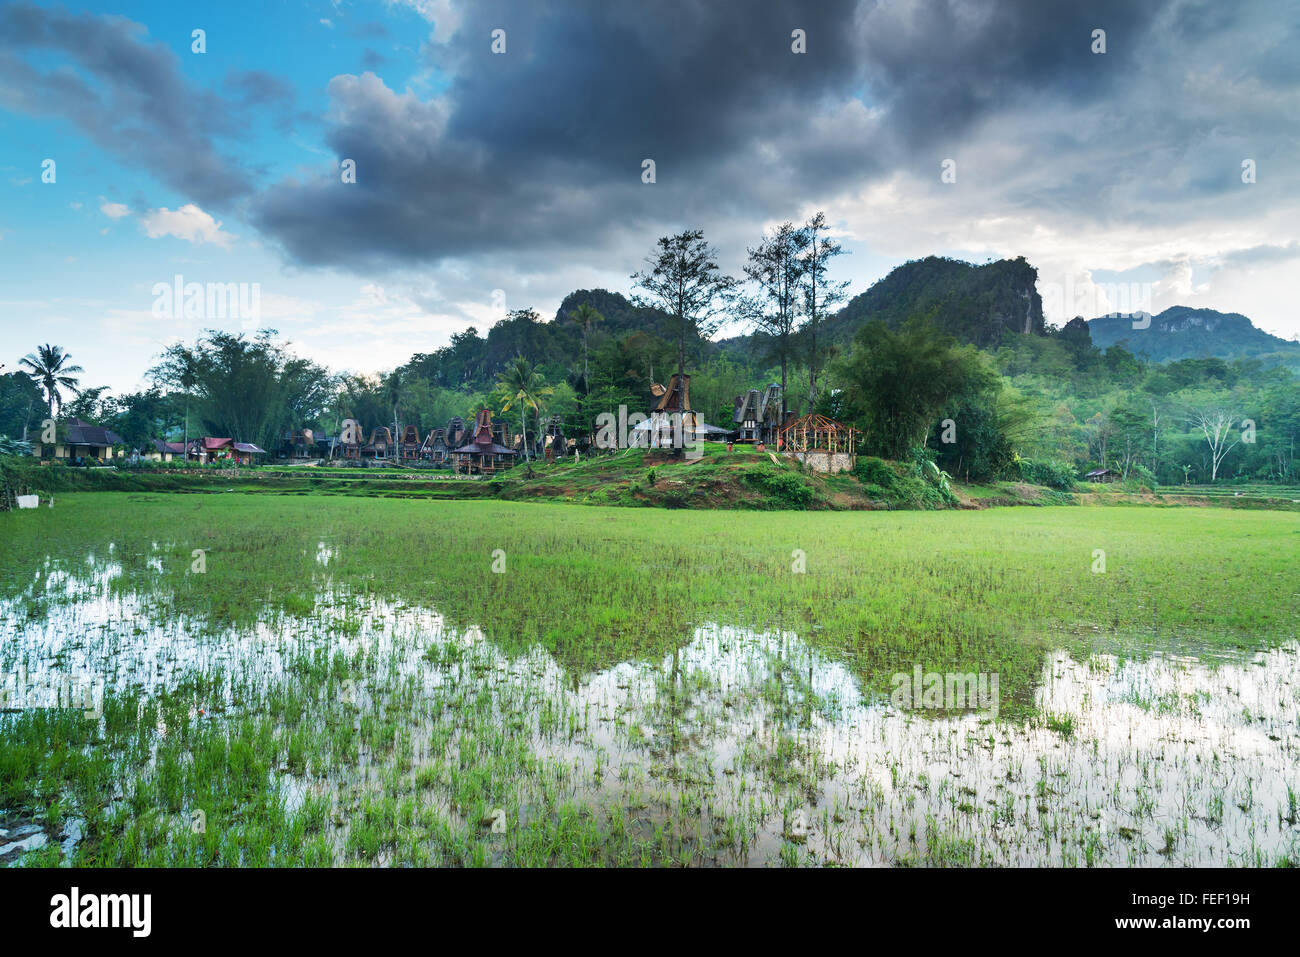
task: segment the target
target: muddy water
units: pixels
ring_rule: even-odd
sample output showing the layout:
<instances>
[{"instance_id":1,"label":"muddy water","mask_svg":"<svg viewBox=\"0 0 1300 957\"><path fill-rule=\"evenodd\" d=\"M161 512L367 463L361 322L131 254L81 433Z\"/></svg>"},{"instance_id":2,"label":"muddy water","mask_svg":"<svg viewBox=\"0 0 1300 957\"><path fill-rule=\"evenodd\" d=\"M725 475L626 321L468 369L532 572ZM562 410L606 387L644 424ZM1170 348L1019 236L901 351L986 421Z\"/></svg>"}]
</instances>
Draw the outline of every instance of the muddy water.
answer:
<instances>
[{"instance_id":1,"label":"muddy water","mask_svg":"<svg viewBox=\"0 0 1300 957\"><path fill-rule=\"evenodd\" d=\"M296 662L322 648L369 664L346 689L354 718L400 700L413 747L399 758L359 750L355 763L315 775L278 770L289 811L309 796L327 796L340 855L347 844L349 813L399 759L410 781L495 725L521 727L540 771L502 791L503 828L481 834L491 861L509 862L512 834L555 813L556 795L607 822L617 816L630 840L651 843L669 825L694 863L762 865L784 863L1014 865L1270 865L1300 844L1300 686L1296 643L1229 659L1158 653L1144 658L1048 656L1035 695L1041 718L1030 722L902 708L868 687L849 664L824 654L794 633L762 634L717 624L697 628L676 652L654 661L628 661L594 674L572 675L542 649L507 655L478 629L452 630L437 612L323 590L316 609L307 617L278 616L244 629L213 629L201 620L157 615L150 595L118 593L112 561L42 577L42 614L30 613L32 594L0 604L0 660L5 708L77 707L97 721L103 697L133 690L148 697L198 672L218 678L192 712L218 722L292 685ZM56 842L66 857L82 837L74 808L58 829L42 827L38 808L0 808L0 863ZM459 827L478 835L476 815L433 787L424 787L421 798ZM451 735L438 735L435 711L467 714L487 698ZM377 863L402 863L386 851Z\"/></svg>"}]
</instances>

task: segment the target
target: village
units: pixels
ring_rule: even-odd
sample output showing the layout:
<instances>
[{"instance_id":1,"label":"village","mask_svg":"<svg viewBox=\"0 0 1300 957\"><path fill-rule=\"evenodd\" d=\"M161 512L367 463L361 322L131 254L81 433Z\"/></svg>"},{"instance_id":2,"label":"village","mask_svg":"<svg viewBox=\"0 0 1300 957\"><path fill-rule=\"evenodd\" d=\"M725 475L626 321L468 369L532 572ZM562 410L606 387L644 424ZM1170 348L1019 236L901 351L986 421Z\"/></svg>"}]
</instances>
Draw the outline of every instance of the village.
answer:
<instances>
[{"instance_id":1,"label":"village","mask_svg":"<svg viewBox=\"0 0 1300 957\"><path fill-rule=\"evenodd\" d=\"M673 374L667 386L652 384L646 412L598 414L594 429L568 425L556 414L544 419L537 435L524 436L482 407L470 421L455 415L443 425L414 424L368 425L344 418L336 435L305 427L283 433L279 444L269 450L236 437L198 436L175 441L157 437L145 448L130 448L117 432L73 417L54 423L53 437L47 429L30 447L38 461L80 467L154 464L235 467L261 465L394 467L444 469L464 478L493 476L526 461L553 462L628 448L656 449L685 456L705 442L748 446L788 457L818 472L841 472L853 469L857 429L820 415L782 411L781 388L777 383L736 396L730 428L708 424L690 402L690 374Z\"/></svg>"}]
</instances>

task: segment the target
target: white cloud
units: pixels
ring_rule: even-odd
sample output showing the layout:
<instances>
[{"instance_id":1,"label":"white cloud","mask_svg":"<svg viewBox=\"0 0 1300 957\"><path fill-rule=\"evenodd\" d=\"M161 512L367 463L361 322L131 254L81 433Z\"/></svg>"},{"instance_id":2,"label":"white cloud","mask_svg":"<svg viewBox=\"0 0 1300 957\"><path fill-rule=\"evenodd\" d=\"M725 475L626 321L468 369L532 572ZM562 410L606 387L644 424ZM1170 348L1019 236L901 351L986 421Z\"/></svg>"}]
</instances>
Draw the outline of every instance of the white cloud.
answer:
<instances>
[{"instance_id":1,"label":"white cloud","mask_svg":"<svg viewBox=\"0 0 1300 957\"><path fill-rule=\"evenodd\" d=\"M101 200L100 211L109 218L115 220L120 219L130 214L130 210L125 204L110 202L101 196Z\"/></svg>"},{"instance_id":2,"label":"white cloud","mask_svg":"<svg viewBox=\"0 0 1300 957\"><path fill-rule=\"evenodd\" d=\"M228 249L236 236L220 229L222 223L194 204L186 204L174 211L164 207L144 213L141 217L141 223L150 239L169 235L197 244L211 243Z\"/></svg>"},{"instance_id":3,"label":"white cloud","mask_svg":"<svg viewBox=\"0 0 1300 957\"><path fill-rule=\"evenodd\" d=\"M438 43L446 43L459 27L462 21L462 16L453 6L452 0L389 0L389 2L412 9L424 19L436 27L432 39Z\"/></svg>"}]
</instances>

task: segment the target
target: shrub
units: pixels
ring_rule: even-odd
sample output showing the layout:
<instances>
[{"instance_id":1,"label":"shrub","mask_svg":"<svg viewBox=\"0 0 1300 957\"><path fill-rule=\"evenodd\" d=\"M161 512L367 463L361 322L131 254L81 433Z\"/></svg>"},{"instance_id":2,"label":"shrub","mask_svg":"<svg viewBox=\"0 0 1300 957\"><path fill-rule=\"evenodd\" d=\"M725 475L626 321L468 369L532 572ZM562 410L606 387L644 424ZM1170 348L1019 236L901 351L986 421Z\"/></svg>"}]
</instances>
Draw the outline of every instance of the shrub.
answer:
<instances>
[{"instance_id":1,"label":"shrub","mask_svg":"<svg viewBox=\"0 0 1300 957\"><path fill-rule=\"evenodd\" d=\"M768 467L749 470L744 473L743 482L767 496L771 499L770 507L793 509L805 509L814 502L815 494L813 489L802 475L797 472Z\"/></svg>"},{"instance_id":2,"label":"shrub","mask_svg":"<svg viewBox=\"0 0 1300 957\"><path fill-rule=\"evenodd\" d=\"M1153 472L1142 464L1135 464L1131 470L1127 485L1131 484L1137 488L1153 491L1158 487L1158 482Z\"/></svg>"},{"instance_id":3,"label":"shrub","mask_svg":"<svg viewBox=\"0 0 1300 957\"><path fill-rule=\"evenodd\" d=\"M854 468L854 475L863 485L874 485L886 490L892 487L897 478L896 474L886 461L872 456L858 456Z\"/></svg>"},{"instance_id":4,"label":"shrub","mask_svg":"<svg viewBox=\"0 0 1300 957\"><path fill-rule=\"evenodd\" d=\"M1054 489L1069 490L1075 487L1075 475L1073 467L1066 463L1055 460L1042 460L1018 459L1017 464L1020 479L1031 484L1039 485Z\"/></svg>"}]
</instances>

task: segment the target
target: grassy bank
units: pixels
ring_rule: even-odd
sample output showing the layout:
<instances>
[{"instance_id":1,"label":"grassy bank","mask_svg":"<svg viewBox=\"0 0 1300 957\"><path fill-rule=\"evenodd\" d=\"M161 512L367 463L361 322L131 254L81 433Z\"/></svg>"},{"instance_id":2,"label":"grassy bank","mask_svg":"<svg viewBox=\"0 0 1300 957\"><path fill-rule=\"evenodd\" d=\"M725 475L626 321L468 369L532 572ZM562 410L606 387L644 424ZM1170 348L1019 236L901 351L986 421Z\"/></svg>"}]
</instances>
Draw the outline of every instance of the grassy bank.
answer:
<instances>
[{"instance_id":1,"label":"grassy bank","mask_svg":"<svg viewBox=\"0 0 1300 957\"><path fill-rule=\"evenodd\" d=\"M260 466L226 470L159 468L81 469L41 466L29 460L0 457L0 479L13 488L27 487L47 496L76 491L175 492L214 494L228 492L293 495L335 495L442 500L542 500L577 504L672 508L752 510L926 510L1079 504L1191 505L1300 511L1300 490L1268 486L1160 489L1155 491L1112 485L1080 485L1070 492L1010 480L980 485L922 477L911 465L859 457L856 470L836 475L819 474L785 458L740 445L731 451L711 444L699 461L686 461L637 449L571 461L525 463L487 479L456 477L447 471L417 468L368 468Z\"/></svg>"}]
</instances>

